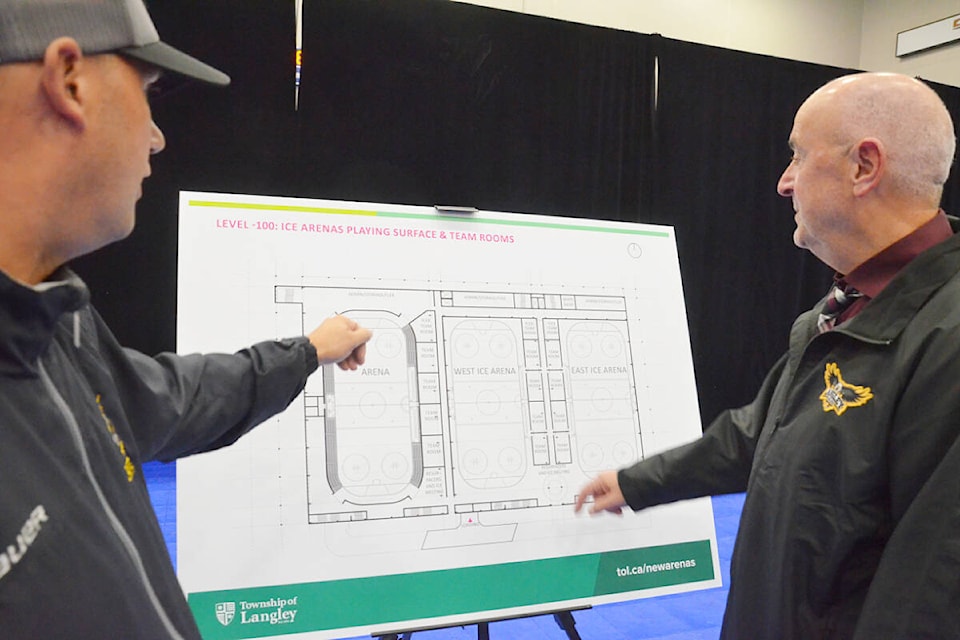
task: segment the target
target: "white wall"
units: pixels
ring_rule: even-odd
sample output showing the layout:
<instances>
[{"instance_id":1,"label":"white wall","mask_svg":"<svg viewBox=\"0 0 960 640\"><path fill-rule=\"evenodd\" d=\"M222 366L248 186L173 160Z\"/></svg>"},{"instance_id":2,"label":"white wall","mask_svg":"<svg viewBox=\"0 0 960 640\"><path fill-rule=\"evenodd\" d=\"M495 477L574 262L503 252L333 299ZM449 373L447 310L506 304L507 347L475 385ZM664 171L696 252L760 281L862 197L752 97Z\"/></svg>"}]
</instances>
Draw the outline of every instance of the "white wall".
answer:
<instances>
[{"instance_id":1,"label":"white wall","mask_svg":"<svg viewBox=\"0 0 960 640\"><path fill-rule=\"evenodd\" d=\"M960 0L864 0L864 13L860 67L872 70L894 71L960 87L960 42L956 41L933 50L924 51L899 59L895 55L897 33L960 13Z\"/></svg>"},{"instance_id":2,"label":"white wall","mask_svg":"<svg viewBox=\"0 0 960 640\"><path fill-rule=\"evenodd\" d=\"M645 33L659 33L670 38L839 67L901 72L960 87L960 42L936 51L916 54L902 60L895 58L896 33L960 12L959 0L710 0L510 0L456 0L484 6Z\"/></svg>"}]
</instances>

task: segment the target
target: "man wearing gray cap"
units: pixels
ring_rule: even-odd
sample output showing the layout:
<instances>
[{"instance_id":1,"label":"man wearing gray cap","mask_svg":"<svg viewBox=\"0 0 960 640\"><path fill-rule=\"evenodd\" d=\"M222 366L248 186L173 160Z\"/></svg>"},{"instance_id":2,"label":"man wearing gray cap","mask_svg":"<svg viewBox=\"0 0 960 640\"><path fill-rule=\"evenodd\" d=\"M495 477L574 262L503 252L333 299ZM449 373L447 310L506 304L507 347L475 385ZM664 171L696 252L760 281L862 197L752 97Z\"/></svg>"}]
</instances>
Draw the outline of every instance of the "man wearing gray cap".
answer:
<instances>
[{"instance_id":1,"label":"man wearing gray cap","mask_svg":"<svg viewBox=\"0 0 960 640\"><path fill-rule=\"evenodd\" d=\"M227 75L161 42L142 0L3 0L0 11L0 387L0 638L199 638L199 633L176 578L140 472L143 461L167 460L228 445L257 424L285 408L300 392L307 378L319 365L337 363L345 370L362 365L370 332L341 315L326 320L308 336L258 344L235 354L147 356L121 347L90 305L86 287L64 264L130 234L143 179L150 175L150 156L162 150L166 141L151 116L145 93L163 71L217 85L229 84Z\"/></svg>"}]
</instances>

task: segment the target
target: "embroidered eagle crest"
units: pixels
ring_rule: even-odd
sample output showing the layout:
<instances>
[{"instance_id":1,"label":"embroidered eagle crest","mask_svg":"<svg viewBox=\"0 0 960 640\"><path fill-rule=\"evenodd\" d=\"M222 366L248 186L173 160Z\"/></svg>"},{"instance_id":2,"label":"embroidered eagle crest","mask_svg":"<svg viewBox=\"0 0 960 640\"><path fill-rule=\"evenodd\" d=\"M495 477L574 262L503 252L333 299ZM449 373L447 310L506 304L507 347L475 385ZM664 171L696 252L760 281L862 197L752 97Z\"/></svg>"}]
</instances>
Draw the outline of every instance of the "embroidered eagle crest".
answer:
<instances>
[{"instance_id":1,"label":"embroidered eagle crest","mask_svg":"<svg viewBox=\"0 0 960 640\"><path fill-rule=\"evenodd\" d=\"M862 406L874 397L870 387L854 385L844 381L837 363L828 363L825 368L824 379L826 387L819 397L821 399L824 412L834 411L838 416L843 414L847 408Z\"/></svg>"}]
</instances>

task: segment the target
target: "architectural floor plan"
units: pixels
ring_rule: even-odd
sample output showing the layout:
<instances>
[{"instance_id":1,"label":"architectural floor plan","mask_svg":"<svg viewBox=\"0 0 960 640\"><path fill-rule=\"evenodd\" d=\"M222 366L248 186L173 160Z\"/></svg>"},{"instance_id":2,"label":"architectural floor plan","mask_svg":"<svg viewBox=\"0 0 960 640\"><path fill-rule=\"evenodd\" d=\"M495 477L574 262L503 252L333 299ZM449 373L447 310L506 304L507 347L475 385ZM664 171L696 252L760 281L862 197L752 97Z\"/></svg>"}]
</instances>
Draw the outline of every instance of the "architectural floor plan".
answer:
<instances>
[{"instance_id":1,"label":"architectural floor plan","mask_svg":"<svg viewBox=\"0 0 960 640\"><path fill-rule=\"evenodd\" d=\"M178 293L178 351L235 351L259 340L306 335L333 314L344 314L373 331L363 366L351 372L329 364L314 372L289 407L227 448L177 461L178 574L205 638L234 638L297 634L331 638L527 614L713 586L720 581L710 501L689 501L620 516L573 514L576 494L590 479L701 435L675 240L667 227L491 212L450 213L436 208L183 192L181 199Z\"/></svg>"},{"instance_id":2,"label":"architectural floor plan","mask_svg":"<svg viewBox=\"0 0 960 640\"><path fill-rule=\"evenodd\" d=\"M577 489L598 471L623 465L642 457L642 440L625 303L623 297L456 290L342 289L318 287L276 286L276 303L301 305L304 318L317 317L310 307L328 308L340 300L343 313L375 331L367 353L367 365L356 374L328 365L308 382L303 401L307 449L309 522L316 524L381 519L456 515L456 526L425 530L422 547L480 544L514 537L515 524L503 524L509 511L572 506Z\"/></svg>"}]
</instances>

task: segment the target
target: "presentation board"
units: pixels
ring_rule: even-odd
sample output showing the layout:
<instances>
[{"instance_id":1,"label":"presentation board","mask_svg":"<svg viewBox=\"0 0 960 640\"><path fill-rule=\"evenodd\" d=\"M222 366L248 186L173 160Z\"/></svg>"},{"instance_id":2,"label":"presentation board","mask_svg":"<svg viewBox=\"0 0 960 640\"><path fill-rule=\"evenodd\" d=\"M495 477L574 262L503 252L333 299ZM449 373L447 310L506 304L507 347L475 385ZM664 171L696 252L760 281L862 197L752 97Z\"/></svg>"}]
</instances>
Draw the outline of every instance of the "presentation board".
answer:
<instances>
[{"instance_id":1,"label":"presentation board","mask_svg":"<svg viewBox=\"0 0 960 640\"><path fill-rule=\"evenodd\" d=\"M229 639L287 635L327 638L412 630L556 611L718 586L720 577L710 499L694 500L618 516L573 514L574 495L594 475L699 437L701 430L675 239L670 227L483 211L183 191L180 198L178 273L178 352L234 351L259 340L304 335L332 314L345 314L373 330L365 365L355 372L321 366L292 405L230 447L177 462L178 572L204 637Z\"/></svg>"}]
</instances>

